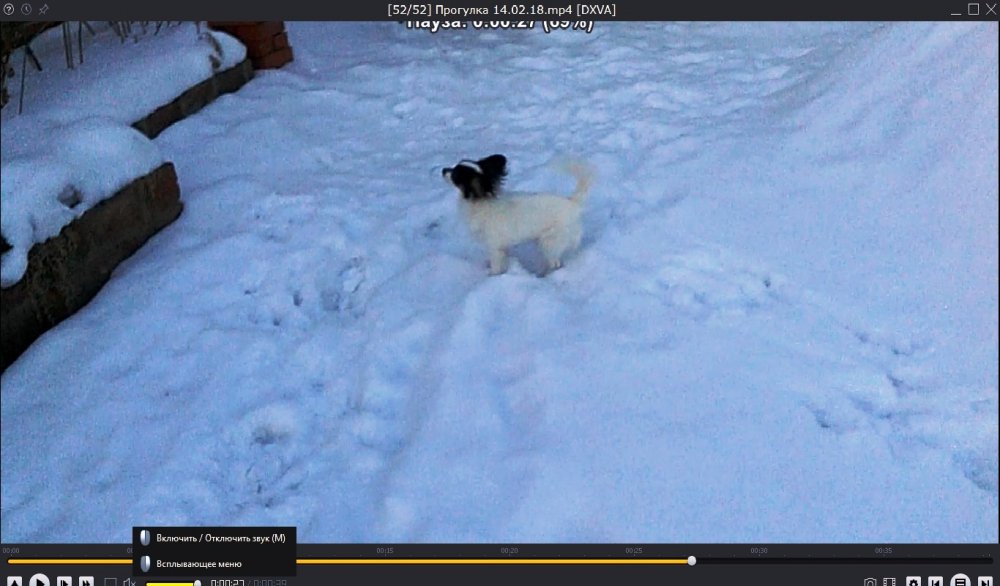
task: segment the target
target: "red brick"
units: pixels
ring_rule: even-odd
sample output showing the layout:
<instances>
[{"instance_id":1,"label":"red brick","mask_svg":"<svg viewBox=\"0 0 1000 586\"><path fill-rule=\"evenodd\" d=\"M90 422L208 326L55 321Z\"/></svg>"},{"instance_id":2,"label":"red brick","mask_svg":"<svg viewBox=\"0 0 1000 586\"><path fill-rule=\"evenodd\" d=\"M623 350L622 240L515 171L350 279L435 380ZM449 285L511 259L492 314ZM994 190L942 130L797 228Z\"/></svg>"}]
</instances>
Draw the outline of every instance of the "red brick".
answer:
<instances>
[{"instance_id":1,"label":"red brick","mask_svg":"<svg viewBox=\"0 0 1000 586\"><path fill-rule=\"evenodd\" d=\"M246 26L251 27L257 23L245 21L231 21L233 22L209 21L208 26L213 29L222 31L236 36L236 32L242 27Z\"/></svg>"},{"instance_id":2,"label":"red brick","mask_svg":"<svg viewBox=\"0 0 1000 586\"><path fill-rule=\"evenodd\" d=\"M226 28L225 32L237 38L242 42L246 42L250 37L256 26L252 24L241 24L235 25Z\"/></svg>"},{"instance_id":3,"label":"red brick","mask_svg":"<svg viewBox=\"0 0 1000 586\"><path fill-rule=\"evenodd\" d=\"M245 43L249 41L272 38L274 35L282 33L285 29L283 21L269 21L250 24L242 24L232 27L232 34Z\"/></svg>"},{"instance_id":4,"label":"red brick","mask_svg":"<svg viewBox=\"0 0 1000 586\"><path fill-rule=\"evenodd\" d=\"M278 34L273 37L273 45L275 49L281 49L289 47L288 37L286 32L281 32L283 33Z\"/></svg>"},{"instance_id":5,"label":"red brick","mask_svg":"<svg viewBox=\"0 0 1000 586\"><path fill-rule=\"evenodd\" d=\"M293 60L293 54L291 48L283 48L258 59L251 59L255 69L272 69L279 68Z\"/></svg>"},{"instance_id":6,"label":"red brick","mask_svg":"<svg viewBox=\"0 0 1000 586\"><path fill-rule=\"evenodd\" d=\"M258 59L266 56L274 52L276 48L274 45L272 38L266 38L249 41L243 41L246 47L248 57L252 59Z\"/></svg>"},{"instance_id":7,"label":"red brick","mask_svg":"<svg viewBox=\"0 0 1000 586\"><path fill-rule=\"evenodd\" d=\"M255 24L255 21L208 21L207 25L212 28L218 29L235 26L236 25L251 24Z\"/></svg>"}]
</instances>

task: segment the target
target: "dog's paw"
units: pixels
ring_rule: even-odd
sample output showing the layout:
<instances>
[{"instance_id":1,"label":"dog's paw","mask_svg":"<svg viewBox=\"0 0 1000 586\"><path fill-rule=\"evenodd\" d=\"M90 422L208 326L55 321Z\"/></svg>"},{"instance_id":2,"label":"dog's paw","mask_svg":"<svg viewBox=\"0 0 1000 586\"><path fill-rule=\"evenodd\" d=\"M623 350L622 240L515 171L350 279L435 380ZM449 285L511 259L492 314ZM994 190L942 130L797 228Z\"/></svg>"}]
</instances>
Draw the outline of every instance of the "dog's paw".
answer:
<instances>
[{"instance_id":1,"label":"dog's paw","mask_svg":"<svg viewBox=\"0 0 1000 586\"><path fill-rule=\"evenodd\" d=\"M492 276L498 275L506 272L509 265L509 260L505 252L498 252L491 255L489 262L489 274Z\"/></svg>"}]
</instances>

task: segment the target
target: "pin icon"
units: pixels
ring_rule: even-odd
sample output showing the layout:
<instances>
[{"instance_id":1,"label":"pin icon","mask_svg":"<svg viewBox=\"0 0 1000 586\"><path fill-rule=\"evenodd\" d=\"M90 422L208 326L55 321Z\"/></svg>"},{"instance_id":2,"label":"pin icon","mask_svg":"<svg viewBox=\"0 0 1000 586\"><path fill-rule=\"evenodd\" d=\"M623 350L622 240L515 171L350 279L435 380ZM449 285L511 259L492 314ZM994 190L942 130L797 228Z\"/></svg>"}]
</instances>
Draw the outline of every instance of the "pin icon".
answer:
<instances>
[{"instance_id":1,"label":"pin icon","mask_svg":"<svg viewBox=\"0 0 1000 586\"><path fill-rule=\"evenodd\" d=\"M150 542L150 530L140 530L140 543L144 546L148 546Z\"/></svg>"},{"instance_id":2,"label":"pin icon","mask_svg":"<svg viewBox=\"0 0 1000 586\"><path fill-rule=\"evenodd\" d=\"M144 573L149 571L151 565L150 556L142 556L140 559L140 568Z\"/></svg>"}]
</instances>

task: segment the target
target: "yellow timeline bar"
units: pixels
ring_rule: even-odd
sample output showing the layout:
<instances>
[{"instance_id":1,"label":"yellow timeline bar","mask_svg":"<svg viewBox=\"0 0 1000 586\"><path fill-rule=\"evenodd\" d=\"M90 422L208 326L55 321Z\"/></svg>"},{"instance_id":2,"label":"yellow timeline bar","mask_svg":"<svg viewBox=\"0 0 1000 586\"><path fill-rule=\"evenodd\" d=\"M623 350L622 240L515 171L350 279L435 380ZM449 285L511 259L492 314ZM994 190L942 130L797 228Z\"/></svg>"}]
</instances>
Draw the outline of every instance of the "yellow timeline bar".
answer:
<instances>
[{"instance_id":1,"label":"yellow timeline bar","mask_svg":"<svg viewBox=\"0 0 1000 586\"><path fill-rule=\"evenodd\" d=\"M444 565L538 565L542 564L577 565L607 565L611 564L632 565L689 565L688 558L637 558L615 559L561 558L504 558L492 559L432 558L351 558L311 559L297 559L298 565L361 565L365 564L396 565L416 564L429 565L439 564ZM131 558L94 558L84 559L62 558L9 558L6 563L13 565L132 565ZM193 583L184 582L174 583L150 583L146 586L193 586Z\"/></svg>"},{"instance_id":2,"label":"yellow timeline bar","mask_svg":"<svg viewBox=\"0 0 1000 586\"><path fill-rule=\"evenodd\" d=\"M7 563L13 565L117 565L131 565L133 561L129 558L29 558L8 558Z\"/></svg>"},{"instance_id":3,"label":"yellow timeline bar","mask_svg":"<svg viewBox=\"0 0 1000 586\"><path fill-rule=\"evenodd\" d=\"M512 559L508 558L490 559L481 559L443 558L439 559L427 558L389 558L339 559L298 559L297 564L302 565L338 565L361 564L422 564L487 565L506 564L515 565L522 564L526 565L535 564L561 564L565 565L582 564L596 565L605 564L662 565L689 565L688 559L653 558L605 559L571 558L528 558Z\"/></svg>"}]
</instances>

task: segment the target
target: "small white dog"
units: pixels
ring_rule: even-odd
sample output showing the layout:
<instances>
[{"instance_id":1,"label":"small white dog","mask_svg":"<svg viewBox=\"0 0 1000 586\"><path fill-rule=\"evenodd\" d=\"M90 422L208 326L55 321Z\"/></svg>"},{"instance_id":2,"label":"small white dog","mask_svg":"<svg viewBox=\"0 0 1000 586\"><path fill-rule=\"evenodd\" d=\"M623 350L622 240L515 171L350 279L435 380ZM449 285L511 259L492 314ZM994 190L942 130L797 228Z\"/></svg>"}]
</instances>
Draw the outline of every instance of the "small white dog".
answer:
<instances>
[{"instance_id":1,"label":"small white dog","mask_svg":"<svg viewBox=\"0 0 1000 586\"><path fill-rule=\"evenodd\" d=\"M495 154L477 161L463 160L453 167L443 169L442 174L461 194L463 211L470 230L489 251L490 275L496 275L507 271L507 249L517 244L534 240L538 242L547 264L547 272L562 267L562 256L580 245L582 234L580 219L592 180L592 171L582 163L566 163L564 169L576 177L577 183L576 189L570 197L547 194L522 194L512 197L497 197L506 174L506 156Z\"/></svg>"}]
</instances>

